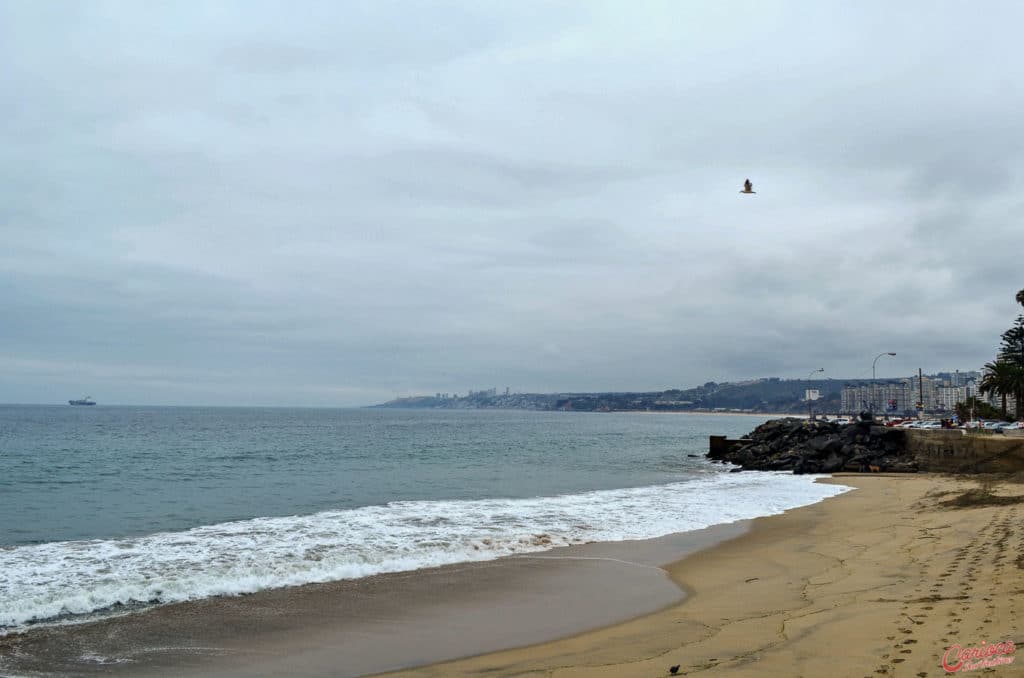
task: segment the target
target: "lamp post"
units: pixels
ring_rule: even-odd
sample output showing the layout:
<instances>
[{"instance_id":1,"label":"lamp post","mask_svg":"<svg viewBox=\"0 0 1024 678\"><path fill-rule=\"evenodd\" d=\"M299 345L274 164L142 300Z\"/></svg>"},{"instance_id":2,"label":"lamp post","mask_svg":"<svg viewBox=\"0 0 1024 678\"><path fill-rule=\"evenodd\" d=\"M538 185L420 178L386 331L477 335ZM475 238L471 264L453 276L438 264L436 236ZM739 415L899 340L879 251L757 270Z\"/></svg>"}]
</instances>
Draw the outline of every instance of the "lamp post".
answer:
<instances>
[{"instance_id":1,"label":"lamp post","mask_svg":"<svg viewBox=\"0 0 1024 678\"><path fill-rule=\"evenodd\" d=\"M810 397L810 388L808 388L807 398L808 402L809 410L809 419L814 419L813 410L813 401ZM816 373L821 373L825 371L824 368L819 368L814 370L809 373L807 379L809 383L811 379L810 377Z\"/></svg>"},{"instance_id":2,"label":"lamp post","mask_svg":"<svg viewBox=\"0 0 1024 678\"><path fill-rule=\"evenodd\" d=\"M872 394L870 404L870 412L873 418L874 409L875 387L875 372L877 360L882 357L887 355L890 356L895 356L896 352L883 352L874 358L872 365Z\"/></svg>"}]
</instances>

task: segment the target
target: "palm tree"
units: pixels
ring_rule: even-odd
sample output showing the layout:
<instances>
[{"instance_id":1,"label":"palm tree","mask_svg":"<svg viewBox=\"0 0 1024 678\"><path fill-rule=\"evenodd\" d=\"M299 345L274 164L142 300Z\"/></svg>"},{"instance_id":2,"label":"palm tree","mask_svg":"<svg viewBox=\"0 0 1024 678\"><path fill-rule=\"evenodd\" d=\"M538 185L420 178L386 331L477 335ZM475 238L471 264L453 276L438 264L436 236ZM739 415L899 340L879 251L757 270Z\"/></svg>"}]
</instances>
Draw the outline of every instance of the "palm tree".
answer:
<instances>
[{"instance_id":1,"label":"palm tree","mask_svg":"<svg viewBox=\"0 0 1024 678\"><path fill-rule=\"evenodd\" d=\"M996 360L985 365L978 391L983 394L991 393L1001 396L1002 403L1001 412L1004 419L1007 414L1007 396L1013 393L1014 372L1018 369L1012 363L1002 360Z\"/></svg>"},{"instance_id":2,"label":"palm tree","mask_svg":"<svg viewBox=\"0 0 1024 678\"><path fill-rule=\"evenodd\" d=\"M1006 385L1014 396L1015 400L1015 411L1017 420L1024 420L1024 366L1014 364L1007 379Z\"/></svg>"},{"instance_id":3,"label":"palm tree","mask_svg":"<svg viewBox=\"0 0 1024 678\"><path fill-rule=\"evenodd\" d=\"M1024 418L1024 314L1020 314L1017 318L1013 326L1003 333L1001 345L997 355L997 362L1007 362L1014 366L1017 374L1015 378L1011 376L1008 383L1012 389L1010 394L1014 396L1016 414L1017 418ZM1019 302L1024 298L1024 289L1016 295Z\"/></svg>"}]
</instances>

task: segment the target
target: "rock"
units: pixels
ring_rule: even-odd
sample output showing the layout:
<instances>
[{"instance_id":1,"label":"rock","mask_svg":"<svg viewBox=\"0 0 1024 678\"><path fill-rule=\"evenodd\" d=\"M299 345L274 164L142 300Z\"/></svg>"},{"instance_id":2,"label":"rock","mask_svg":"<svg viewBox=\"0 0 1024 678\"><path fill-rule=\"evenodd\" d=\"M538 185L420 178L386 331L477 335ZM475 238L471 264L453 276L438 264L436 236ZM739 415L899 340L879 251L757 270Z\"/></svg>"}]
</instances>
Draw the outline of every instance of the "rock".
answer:
<instances>
[{"instance_id":1,"label":"rock","mask_svg":"<svg viewBox=\"0 0 1024 678\"><path fill-rule=\"evenodd\" d=\"M792 469L794 473L830 473L843 470L867 471L871 467L897 468L910 472L916 466L906 452L906 436L904 431L877 425L870 418L845 426L823 421L810 421L793 418L786 418L766 422L745 437L749 442L716 456L747 470L779 470Z\"/></svg>"},{"instance_id":2,"label":"rock","mask_svg":"<svg viewBox=\"0 0 1024 678\"><path fill-rule=\"evenodd\" d=\"M778 457L768 462L768 470L785 470L794 468L796 463L802 458L797 454L790 454Z\"/></svg>"},{"instance_id":3,"label":"rock","mask_svg":"<svg viewBox=\"0 0 1024 678\"><path fill-rule=\"evenodd\" d=\"M812 438L807 442L807 446L812 450L820 452L825 450L830 442L831 442L829 438L822 436Z\"/></svg>"},{"instance_id":4,"label":"rock","mask_svg":"<svg viewBox=\"0 0 1024 678\"><path fill-rule=\"evenodd\" d=\"M835 454L831 455L822 463L821 468L822 472L827 473L832 473L841 470L845 464L845 460L839 456Z\"/></svg>"}]
</instances>

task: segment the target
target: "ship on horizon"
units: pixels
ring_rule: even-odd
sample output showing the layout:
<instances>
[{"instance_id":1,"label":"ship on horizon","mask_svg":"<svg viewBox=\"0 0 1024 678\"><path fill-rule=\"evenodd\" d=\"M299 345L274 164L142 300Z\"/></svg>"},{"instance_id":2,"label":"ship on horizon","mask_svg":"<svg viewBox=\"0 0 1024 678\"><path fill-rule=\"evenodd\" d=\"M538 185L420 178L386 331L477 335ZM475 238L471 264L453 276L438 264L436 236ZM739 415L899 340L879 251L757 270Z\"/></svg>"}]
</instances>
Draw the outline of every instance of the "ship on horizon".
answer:
<instances>
[{"instance_id":1,"label":"ship on horizon","mask_svg":"<svg viewBox=\"0 0 1024 678\"><path fill-rule=\"evenodd\" d=\"M70 405L77 406L92 406L97 405L95 401L91 399L91 396L86 396L81 399L73 399L68 401Z\"/></svg>"}]
</instances>

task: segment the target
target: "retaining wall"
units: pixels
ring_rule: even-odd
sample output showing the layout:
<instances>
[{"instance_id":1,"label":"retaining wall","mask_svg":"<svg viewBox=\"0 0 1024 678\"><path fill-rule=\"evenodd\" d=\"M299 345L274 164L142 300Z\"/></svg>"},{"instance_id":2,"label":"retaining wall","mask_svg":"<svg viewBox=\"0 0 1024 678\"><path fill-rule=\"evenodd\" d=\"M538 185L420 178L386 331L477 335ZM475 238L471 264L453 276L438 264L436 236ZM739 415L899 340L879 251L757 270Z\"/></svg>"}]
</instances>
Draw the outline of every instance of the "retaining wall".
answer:
<instances>
[{"instance_id":1,"label":"retaining wall","mask_svg":"<svg viewBox=\"0 0 1024 678\"><path fill-rule=\"evenodd\" d=\"M962 430L923 430L907 429L907 450L914 455L920 471L964 473L995 472L1015 472L1024 471L1024 437L1004 435L966 435Z\"/></svg>"}]
</instances>

